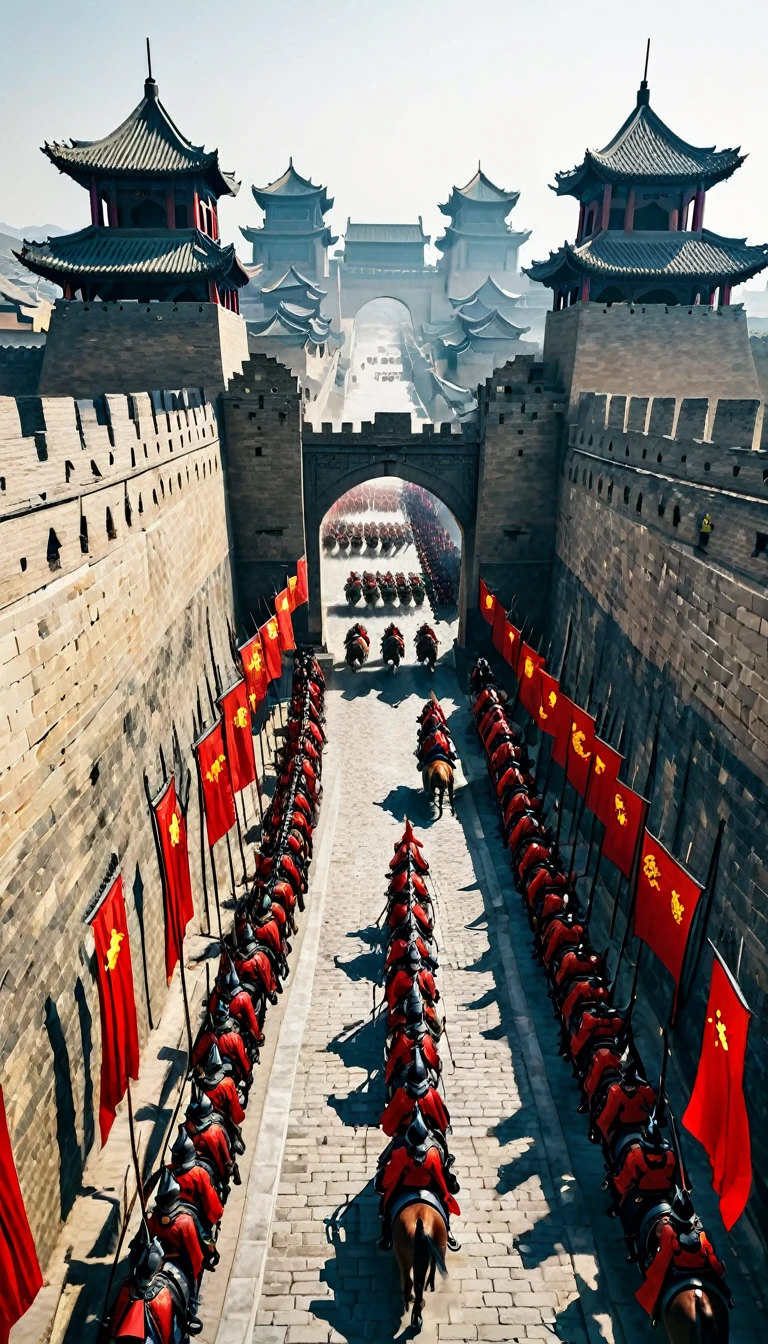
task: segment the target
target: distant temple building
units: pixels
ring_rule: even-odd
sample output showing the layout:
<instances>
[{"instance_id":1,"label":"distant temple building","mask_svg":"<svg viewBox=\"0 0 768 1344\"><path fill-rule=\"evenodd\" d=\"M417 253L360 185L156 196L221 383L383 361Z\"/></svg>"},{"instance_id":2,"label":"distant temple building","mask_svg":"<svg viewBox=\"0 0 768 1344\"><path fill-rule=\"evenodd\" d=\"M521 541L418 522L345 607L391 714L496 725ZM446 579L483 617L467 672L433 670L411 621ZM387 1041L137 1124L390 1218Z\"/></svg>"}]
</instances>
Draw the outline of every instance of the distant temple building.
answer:
<instances>
[{"instance_id":1,"label":"distant temple building","mask_svg":"<svg viewBox=\"0 0 768 1344\"><path fill-rule=\"evenodd\" d=\"M519 340L531 327L518 325L513 319L520 316L520 296L504 290L489 277L477 290L463 299L450 299L454 311L450 317L441 322L424 324L421 329L422 340L429 346L437 374L466 387L480 382L493 368L502 366L518 354L533 353L537 346Z\"/></svg>"},{"instance_id":2,"label":"distant temple building","mask_svg":"<svg viewBox=\"0 0 768 1344\"><path fill-rule=\"evenodd\" d=\"M333 379L338 361L337 355L344 342L344 336L332 328L332 318L320 311L328 292L316 285L292 266L278 281L261 289L257 318L247 315L248 346L250 353L263 353L276 358L300 378L305 400L316 399L321 390Z\"/></svg>"},{"instance_id":3,"label":"distant temple building","mask_svg":"<svg viewBox=\"0 0 768 1344\"><path fill-rule=\"evenodd\" d=\"M438 207L450 220L445 233L435 244L443 255L438 267L446 273L449 289L457 273L489 276L502 272L519 273L519 247L530 237L530 229L516 232L505 222L519 199L519 192L505 190L494 185L483 172L478 163L478 172L462 189L454 186L448 201Z\"/></svg>"},{"instance_id":4,"label":"distant temple building","mask_svg":"<svg viewBox=\"0 0 768 1344\"><path fill-rule=\"evenodd\" d=\"M241 227L242 235L253 245L253 265L261 267L262 277L268 279L274 274L282 275L293 265L314 280L328 277L327 249L337 241L325 224L324 216L333 206L333 198L329 197L325 187L317 186L297 173L291 157L287 170L277 180L264 187L252 186L253 197L266 216L261 227Z\"/></svg>"},{"instance_id":5,"label":"distant temple building","mask_svg":"<svg viewBox=\"0 0 768 1344\"><path fill-rule=\"evenodd\" d=\"M424 234L421 216L416 224L378 224L356 223L348 220L345 232L344 263L345 267L359 267L392 270L422 270L425 265L424 249L431 239Z\"/></svg>"},{"instance_id":6,"label":"distant temple building","mask_svg":"<svg viewBox=\"0 0 768 1344\"><path fill-rule=\"evenodd\" d=\"M706 190L729 177L745 161L738 149L698 148L685 142L667 127L650 106L648 83L642 80L634 110L608 145L602 151L587 151L580 166L556 176L556 194L576 197L580 206L576 241L527 268L527 275L554 290L555 311L580 300L674 305L729 304L732 287L751 278L768 264L768 245L750 246L742 239L727 238L703 228Z\"/></svg>"},{"instance_id":7,"label":"distant temple building","mask_svg":"<svg viewBox=\"0 0 768 1344\"><path fill-rule=\"evenodd\" d=\"M218 198L238 193L240 183L219 167L218 153L194 146L178 130L159 98L158 85L150 75L144 86L144 98L117 129L101 140L46 144L43 150L52 163L90 192L91 225L77 233L52 237L43 243L25 241L17 258L32 271L63 287L65 298L113 300L212 302L238 312L238 289L248 281L232 247L219 242Z\"/></svg>"}]
</instances>

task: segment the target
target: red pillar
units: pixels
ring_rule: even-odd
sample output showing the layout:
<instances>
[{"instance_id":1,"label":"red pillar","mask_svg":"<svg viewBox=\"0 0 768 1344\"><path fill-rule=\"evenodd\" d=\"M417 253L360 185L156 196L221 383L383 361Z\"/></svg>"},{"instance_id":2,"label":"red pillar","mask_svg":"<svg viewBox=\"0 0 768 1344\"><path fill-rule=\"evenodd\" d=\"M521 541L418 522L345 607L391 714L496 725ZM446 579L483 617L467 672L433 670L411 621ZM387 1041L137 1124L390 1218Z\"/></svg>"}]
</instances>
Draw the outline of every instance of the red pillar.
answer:
<instances>
[{"instance_id":1,"label":"red pillar","mask_svg":"<svg viewBox=\"0 0 768 1344\"><path fill-rule=\"evenodd\" d=\"M110 227L118 227L118 218L117 191L116 184L112 182L109 189L108 206L108 222Z\"/></svg>"},{"instance_id":2,"label":"red pillar","mask_svg":"<svg viewBox=\"0 0 768 1344\"><path fill-rule=\"evenodd\" d=\"M624 226L625 231L629 232L633 231L634 222L635 200L635 188L631 187L628 194L627 204L625 209Z\"/></svg>"},{"instance_id":3,"label":"red pillar","mask_svg":"<svg viewBox=\"0 0 768 1344\"><path fill-rule=\"evenodd\" d=\"M610 213L612 189L611 184L605 184L603 191L601 219L600 222L600 229L604 230L608 228Z\"/></svg>"},{"instance_id":4,"label":"red pillar","mask_svg":"<svg viewBox=\"0 0 768 1344\"><path fill-rule=\"evenodd\" d=\"M175 204L175 189L173 179L166 187L166 226L170 229L175 229L176 225Z\"/></svg>"},{"instance_id":5,"label":"red pillar","mask_svg":"<svg viewBox=\"0 0 768 1344\"><path fill-rule=\"evenodd\" d=\"M692 231L696 232L701 230L703 223L705 196L705 190L701 186L696 193L694 207L692 226Z\"/></svg>"},{"instance_id":6,"label":"red pillar","mask_svg":"<svg viewBox=\"0 0 768 1344\"><path fill-rule=\"evenodd\" d=\"M211 221L212 235L213 241L218 241L219 237L217 210L216 204L210 207Z\"/></svg>"},{"instance_id":7,"label":"red pillar","mask_svg":"<svg viewBox=\"0 0 768 1344\"><path fill-rule=\"evenodd\" d=\"M591 276L588 275L583 277L580 296L580 300L583 302L589 301Z\"/></svg>"},{"instance_id":8,"label":"red pillar","mask_svg":"<svg viewBox=\"0 0 768 1344\"><path fill-rule=\"evenodd\" d=\"M582 241L584 228L585 208L583 201L580 205L577 231L576 242L578 244Z\"/></svg>"},{"instance_id":9,"label":"red pillar","mask_svg":"<svg viewBox=\"0 0 768 1344\"><path fill-rule=\"evenodd\" d=\"M678 212L677 208L673 208L670 213L669 226L670 231L678 231Z\"/></svg>"},{"instance_id":10,"label":"red pillar","mask_svg":"<svg viewBox=\"0 0 768 1344\"><path fill-rule=\"evenodd\" d=\"M97 227L102 225L102 220L101 203L97 183L95 178L91 176L90 183L90 201L92 224Z\"/></svg>"},{"instance_id":11,"label":"red pillar","mask_svg":"<svg viewBox=\"0 0 768 1344\"><path fill-rule=\"evenodd\" d=\"M720 306L730 306L732 286L730 282L724 282L720 287Z\"/></svg>"},{"instance_id":12,"label":"red pillar","mask_svg":"<svg viewBox=\"0 0 768 1344\"><path fill-rule=\"evenodd\" d=\"M220 303L218 288L215 281L209 279L208 287L209 302L216 304Z\"/></svg>"},{"instance_id":13,"label":"red pillar","mask_svg":"<svg viewBox=\"0 0 768 1344\"><path fill-rule=\"evenodd\" d=\"M198 191L195 189L193 199L193 223L195 228L199 230L200 228L200 219L199 198Z\"/></svg>"}]
</instances>

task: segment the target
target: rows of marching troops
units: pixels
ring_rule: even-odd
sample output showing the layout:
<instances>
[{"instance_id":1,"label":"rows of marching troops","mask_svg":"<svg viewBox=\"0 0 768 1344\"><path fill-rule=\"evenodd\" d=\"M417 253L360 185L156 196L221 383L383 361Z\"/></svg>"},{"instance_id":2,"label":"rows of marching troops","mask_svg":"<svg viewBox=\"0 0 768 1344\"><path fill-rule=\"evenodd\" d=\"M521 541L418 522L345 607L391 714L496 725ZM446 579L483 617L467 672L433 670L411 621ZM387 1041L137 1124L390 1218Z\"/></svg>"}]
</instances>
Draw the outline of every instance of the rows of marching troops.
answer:
<instances>
[{"instance_id":1,"label":"rows of marching troops","mask_svg":"<svg viewBox=\"0 0 768 1344\"><path fill-rule=\"evenodd\" d=\"M526 747L508 715L505 693L497 686L487 660L480 659L470 675L473 719L484 749L514 878L533 933L535 955L544 970L560 1031L559 1050L571 1067L580 1093L579 1111L589 1116L589 1139L603 1148L610 1217L619 1217L627 1246L627 1261L638 1265L644 1280L636 1296L655 1323L676 1294L701 1282L729 1302L724 1270L693 1207L688 1181L662 1078L657 1088L648 1081L631 1027L631 1013L616 1006L605 953L597 951L590 942L589 923L581 907L573 874L564 870L556 840L547 824Z\"/></svg>"},{"instance_id":2,"label":"rows of marching troops","mask_svg":"<svg viewBox=\"0 0 768 1344\"><path fill-rule=\"evenodd\" d=\"M355 622L345 634L345 663L354 671L367 662L370 650L370 636L366 627L360 622ZM434 671L439 649L439 643L436 632L425 622L418 629L414 637L414 645L418 662L428 667L430 672ZM381 651L382 661L396 669L405 656L405 640L401 630L393 622L385 628L381 638Z\"/></svg>"},{"instance_id":3,"label":"rows of marching troops","mask_svg":"<svg viewBox=\"0 0 768 1344\"><path fill-rule=\"evenodd\" d=\"M276 1004L287 976L292 937L297 931L297 912L303 912L313 845L313 834L322 794L321 771L324 736L324 677L312 651L296 650L284 742L278 754L276 787L265 818L254 881L247 895L236 904L232 927L222 939L216 983L203 1001L200 1028L194 1042L187 1081L191 1082L191 1094L167 1160L141 1191L142 1223L130 1246L129 1276L109 1310L103 1336L149 1340L156 1344L171 1344L203 1330L198 1311L203 1272L214 1270L219 1258L216 1246L219 1227L232 1184L241 1184L238 1160L245 1150L241 1129L261 1045L267 1006ZM151 1190L154 1202L149 1210L145 1199Z\"/></svg>"},{"instance_id":4,"label":"rows of marching troops","mask_svg":"<svg viewBox=\"0 0 768 1344\"><path fill-rule=\"evenodd\" d=\"M401 506L401 491L399 487L379 486L369 482L348 490L336 504L331 507L328 514L329 519L334 520L345 515L372 511L383 512L398 512Z\"/></svg>"},{"instance_id":5,"label":"rows of marching troops","mask_svg":"<svg viewBox=\"0 0 768 1344\"><path fill-rule=\"evenodd\" d=\"M460 1187L452 1169L454 1158L447 1146L450 1116L438 1088L443 1068L437 1048L443 1031L435 973L438 967L434 929L434 908L427 884L429 865L408 820L389 865L385 927L385 986L386 1036L384 1077L387 1103L379 1123L390 1141L378 1160L375 1187L380 1196L381 1248L388 1249L393 1241L393 1223L409 1204L430 1202L444 1220L448 1247L459 1249L450 1231L450 1216L460 1212L455 1196ZM430 700L422 713L431 720L442 711Z\"/></svg>"},{"instance_id":6,"label":"rows of marching troops","mask_svg":"<svg viewBox=\"0 0 768 1344\"><path fill-rule=\"evenodd\" d=\"M458 602L462 554L438 519L437 507L431 495L420 487L408 486L403 489L402 502L404 511L412 529L414 542L421 566L428 597L434 612L440 606L455 606Z\"/></svg>"},{"instance_id":7,"label":"rows of marching troops","mask_svg":"<svg viewBox=\"0 0 768 1344\"><path fill-rule=\"evenodd\" d=\"M347 602L354 607L361 599L369 606L375 605L379 598L386 604L398 600L401 606L408 606L412 599L417 606L422 605L425 597L425 587L420 574L410 573L407 578L404 572L397 572L394 576L390 570L385 573L365 571L361 574L355 571L351 571L345 583L344 591Z\"/></svg>"},{"instance_id":8,"label":"rows of marching troops","mask_svg":"<svg viewBox=\"0 0 768 1344\"><path fill-rule=\"evenodd\" d=\"M379 547L382 554L411 545L414 539L410 526L401 522L371 521L362 522L342 518L335 520L326 520L323 527L321 540L324 550L331 553L336 545L340 553L348 551L359 553L365 548L373 552Z\"/></svg>"}]
</instances>

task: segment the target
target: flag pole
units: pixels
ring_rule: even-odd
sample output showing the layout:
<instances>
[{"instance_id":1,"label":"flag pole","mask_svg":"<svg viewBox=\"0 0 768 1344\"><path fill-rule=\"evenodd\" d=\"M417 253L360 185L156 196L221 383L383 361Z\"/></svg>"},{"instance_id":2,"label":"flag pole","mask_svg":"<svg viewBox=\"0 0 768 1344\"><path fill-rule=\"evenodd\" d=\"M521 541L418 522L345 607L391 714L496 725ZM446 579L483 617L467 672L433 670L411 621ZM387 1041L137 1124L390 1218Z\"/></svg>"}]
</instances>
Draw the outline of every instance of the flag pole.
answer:
<instances>
[{"instance_id":1,"label":"flag pole","mask_svg":"<svg viewBox=\"0 0 768 1344\"><path fill-rule=\"evenodd\" d=\"M609 939L613 938L622 885L624 880L624 874L619 869L619 877L615 894L609 932Z\"/></svg>"},{"instance_id":2,"label":"flag pole","mask_svg":"<svg viewBox=\"0 0 768 1344\"><path fill-rule=\"evenodd\" d=\"M558 848L562 821L564 798L566 788L568 781L568 761L570 749L572 733L572 728L569 728L568 737L566 747L565 761L563 769L563 781L560 794L558 809L558 817L554 844L556 851Z\"/></svg>"},{"instance_id":3,"label":"flag pole","mask_svg":"<svg viewBox=\"0 0 768 1344\"><path fill-rule=\"evenodd\" d=\"M580 807L577 809L578 815L574 829L575 833L573 839L573 844L570 863L568 870L568 876L573 870L575 861L579 835L579 831L586 803L586 798L591 780L595 754L594 744L590 760L584 796L580 798Z\"/></svg>"},{"instance_id":4,"label":"flag pole","mask_svg":"<svg viewBox=\"0 0 768 1344\"><path fill-rule=\"evenodd\" d=\"M613 998L618 980L621 964L630 936L630 931L634 923L634 913L637 894L639 874L639 861L642 844L643 827L638 830L635 853L628 885L631 896L628 907L627 918L623 937L618 957L614 980L611 990L611 997Z\"/></svg>"},{"instance_id":5,"label":"flag pole","mask_svg":"<svg viewBox=\"0 0 768 1344\"><path fill-rule=\"evenodd\" d=\"M209 856L211 864L215 904L217 917L219 936L219 940L223 945L223 937L218 883L213 846L209 846Z\"/></svg>"},{"instance_id":6,"label":"flag pole","mask_svg":"<svg viewBox=\"0 0 768 1344\"><path fill-rule=\"evenodd\" d=\"M130 1077L127 1082L127 1103L131 1151L138 1193L144 1222L147 1223L147 1208L138 1155L132 1099Z\"/></svg>"},{"instance_id":7,"label":"flag pole","mask_svg":"<svg viewBox=\"0 0 768 1344\"><path fill-rule=\"evenodd\" d=\"M711 914L716 886L722 842L726 824L725 819L720 819L708 868L705 884L706 900L699 943L687 981L683 989L686 957L684 953L680 979L680 990L673 1012L673 1019L676 1017L684 1001L689 995L697 973L704 945L707 938L707 930Z\"/></svg>"},{"instance_id":8,"label":"flag pole","mask_svg":"<svg viewBox=\"0 0 768 1344\"><path fill-rule=\"evenodd\" d=\"M606 832L604 827L600 841L598 850L596 866L590 890L586 912L585 921L588 927L592 911L595 893L602 859L603 849L603 844Z\"/></svg>"},{"instance_id":9,"label":"flag pole","mask_svg":"<svg viewBox=\"0 0 768 1344\"><path fill-rule=\"evenodd\" d=\"M205 913L207 926L206 935L210 937L211 931L210 911L205 858L206 842L204 804L202 784L198 755L195 750L195 759L197 768L200 832L201 871L203 888ZM193 738L197 737L196 728L193 721Z\"/></svg>"},{"instance_id":10,"label":"flag pole","mask_svg":"<svg viewBox=\"0 0 768 1344\"><path fill-rule=\"evenodd\" d=\"M237 901L237 892L230 833L228 830L225 835L226 840L228 859L228 863L231 881L233 899ZM235 805L234 808L237 820L237 810ZM233 795L233 806L235 803L234 794Z\"/></svg>"}]
</instances>

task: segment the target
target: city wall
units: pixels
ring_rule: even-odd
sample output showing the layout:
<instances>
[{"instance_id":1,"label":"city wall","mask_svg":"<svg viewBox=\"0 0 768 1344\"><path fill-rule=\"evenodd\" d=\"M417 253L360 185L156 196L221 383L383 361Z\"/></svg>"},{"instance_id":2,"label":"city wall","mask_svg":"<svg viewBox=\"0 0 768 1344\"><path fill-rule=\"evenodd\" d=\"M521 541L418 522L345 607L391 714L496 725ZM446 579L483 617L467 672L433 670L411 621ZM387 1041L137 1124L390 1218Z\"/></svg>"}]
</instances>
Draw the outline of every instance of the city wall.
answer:
<instances>
[{"instance_id":1,"label":"city wall","mask_svg":"<svg viewBox=\"0 0 768 1344\"><path fill-rule=\"evenodd\" d=\"M248 360L247 329L244 319L215 304L156 302L148 303L85 303L57 300L50 322L39 386L41 394L93 398L109 392L131 393L137 390L161 387L203 386L210 397L224 388L232 375Z\"/></svg>"},{"instance_id":2,"label":"city wall","mask_svg":"<svg viewBox=\"0 0 768 1344\"><path fill-rule=\"evenodd\" d=\"M232 676L227 627L234 615L218 424L213 408L200 393L148 394L77 402L63 398L0 399L0 748L0 1070L17 1168L41 1263L45 1261L81 1184L84 1160L97 1141L101 1043L92 936L85 917L113 853L120 861L125 888L140 1039L160 1017L166 993L161 885L143 782L145 771L154 793L162 782L159 747L172 769L174 726L186 769L190 766L197 696L210 723L206 678L213 685L208 629L225 684ZM188 821L197 925L201 924L200 823L193 786Z\"/></svg>"},{"instance_id":3,"label":"city wall","mask_svg":"<svg viewBox=\"0 0 768 1344\"><path fill-rule=\"evenodd\" d=\"M642 792L648 788L654 737L659 736L650 829L703 883L720 818L727 822L713 908L707 930L734 969L741 956L740 980L754 1014L746 1076L753 1137L768 1126L768 845L765 822L768 793L768 560L760 538L768 543L768 453L749 450L761 408L756 401L590 396L582 396L563 456L552 603L554 648L563 651L569 622L573 632L563 684L583 702L593 676L591 709L598 710L614 745L624 724L625 777ZM675 1052L690 1082L697 1061L708 983L706 957L675 1033ZM642 976L662 1018L670 1010L672 982L649 955ZM768 1153L756 1142L754 1207L764 1221L768 1204ZM715 527L710 534L700 532L706 512Z\"/></svg>"}]
</instances>

